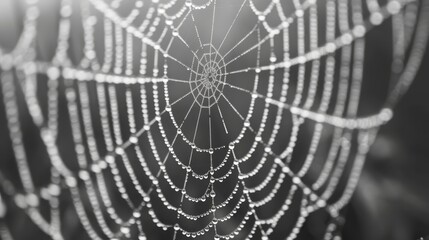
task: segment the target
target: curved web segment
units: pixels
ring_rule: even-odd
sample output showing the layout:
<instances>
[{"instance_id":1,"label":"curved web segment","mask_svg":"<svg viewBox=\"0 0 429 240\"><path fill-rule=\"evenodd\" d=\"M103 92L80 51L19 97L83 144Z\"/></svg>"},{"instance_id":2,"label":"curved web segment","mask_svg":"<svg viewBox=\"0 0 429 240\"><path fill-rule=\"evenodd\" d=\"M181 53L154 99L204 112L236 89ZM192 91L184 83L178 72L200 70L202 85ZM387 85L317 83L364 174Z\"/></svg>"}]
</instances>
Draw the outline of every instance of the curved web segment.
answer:
<instances>
[{"instance_id":1,"label":"curved web segment","mask_svg":"<svg viewBox=\"0 0 429 240\"><path fill-rule=\"evenodd\" d=\"M38 16L38 3L28 3L21 40L10 54L1 54L1 86L9 131L22 189L0 174L5 194L12 197L19 208L23 209L37 226L53 239L64 239L60 196L70 197L79 221L91 239L147 238L159 230L166 239L198 238L203 239L295 239L310 213L322 208L334 219L349 200L357 183L366 155L379 127L392 118L392 107L409 86L421 61L427 40L428 4L423 2L392 0L381 6L376 0L359 1L335 0L317 1L259 1L245 0L232 3L226 0L194 1L137 1L132 4L119 0L83 0L76 9L70 0L62 0L57 45L52 62L42 62L35 58ZM385 102L370 116L361 116L359 106L363 105L365 49L368 31L385 22L392 22L392 70ZM17 94L20 90L24 93L26 107L39 130L51 166L49 185L36 187L24 145ZM76 10L81 16L84 45L81 59L76 62L68 53L74 46L70 40L73 31L71 18ZM334 220L327 228L325 238L331 240L337 233ZM3 239L13 238L3 223L0 230ZM47 201L50 214L44 215L40 204Z\"/></svg>"}]
</instances>

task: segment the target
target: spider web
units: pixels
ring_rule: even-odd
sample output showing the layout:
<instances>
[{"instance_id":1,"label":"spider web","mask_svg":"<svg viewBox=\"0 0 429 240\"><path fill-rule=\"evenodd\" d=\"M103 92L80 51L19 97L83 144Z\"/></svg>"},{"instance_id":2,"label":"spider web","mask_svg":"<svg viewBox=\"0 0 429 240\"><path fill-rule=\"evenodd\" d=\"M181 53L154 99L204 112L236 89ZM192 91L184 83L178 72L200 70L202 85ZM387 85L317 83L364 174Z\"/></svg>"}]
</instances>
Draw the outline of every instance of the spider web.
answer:
<instances>
[{"instance_id":1,"label":"spider web","mask_svg":"<svg viewBox=\"0 0 429 240\"><path fill-rule=\"evenodd\" d=\"M379 127L391 119L393 106L410 85L421 62L428 36L428 3L397 0L381 1L314 0L304 1L154 0L150 1L92 0L77 2L61 0L56 50L50 61L40 61L37 47L39 8L37 1L27 1L22 34L14 50L8 53L1 51L1 88L11 143L19 180L9 180L6 173L0 175L2 182L2 198L9 198L44 232L53 239L63 239L65 235L63 205L68 201L89 239L152 239L160 236L164 239L265 239L296 239L309 215L322 208L333 219L326 228L325 239L339 238L340 211L348 202L356 186L366 155ZM391 72L383 83L385 97L368 115L361 114L362 105L371 105L360 96L368 89L364 72L367 34L386 22L392 23ZM28 153L20 108L27 109L45 147L47 163L43 168L44 176L35 175L34 169L42 169ZM2 239L13 239L7 224L2 222L0 228ZM1 201L2 217L9 205ZM83 42L76 41L75 35L82 35ZM21 93L25 103L18 101Z\"/></svg>"}]
</instances>

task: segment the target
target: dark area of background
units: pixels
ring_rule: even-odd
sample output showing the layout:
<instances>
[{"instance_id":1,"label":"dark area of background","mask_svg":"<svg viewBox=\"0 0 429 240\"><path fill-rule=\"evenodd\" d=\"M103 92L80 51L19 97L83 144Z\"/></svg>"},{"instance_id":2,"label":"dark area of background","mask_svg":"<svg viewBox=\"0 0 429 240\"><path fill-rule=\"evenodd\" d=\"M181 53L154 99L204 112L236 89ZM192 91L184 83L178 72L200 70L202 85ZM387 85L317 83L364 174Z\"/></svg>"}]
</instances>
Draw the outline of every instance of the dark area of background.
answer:
<instances>
[{"instance_id":1,"label":"dark area of background","mask_svg":"<svg viewBox=\"0 0 429 240\"><path fill-rule=\"evenodd\" d=\"M416 239L429 237L429 107L429 55L427 51L424 60L417 76L410 89L394 109L395 114L391 122L381 128L377 138L368 155L366 163L357 189L351 203L347 209L346 224L344 230L344 239L348 240L369 239Z\"/></svg>"}]
</instances>

